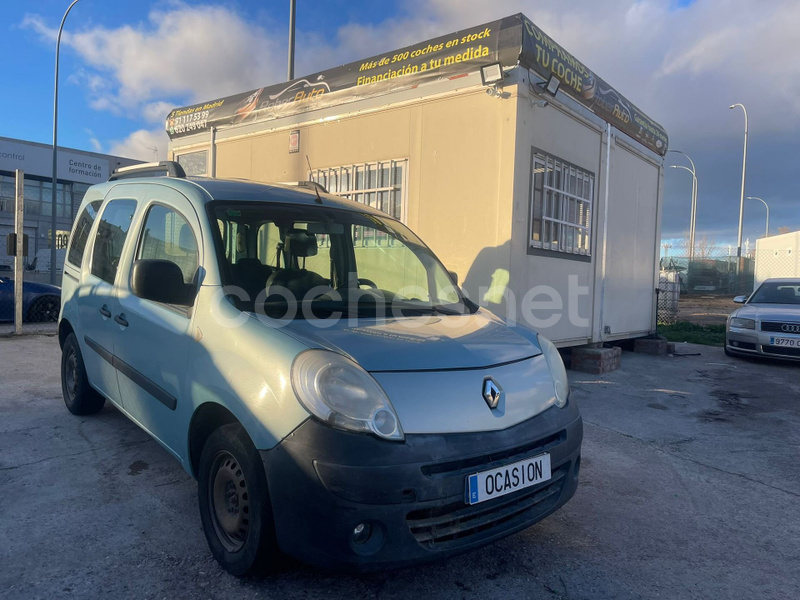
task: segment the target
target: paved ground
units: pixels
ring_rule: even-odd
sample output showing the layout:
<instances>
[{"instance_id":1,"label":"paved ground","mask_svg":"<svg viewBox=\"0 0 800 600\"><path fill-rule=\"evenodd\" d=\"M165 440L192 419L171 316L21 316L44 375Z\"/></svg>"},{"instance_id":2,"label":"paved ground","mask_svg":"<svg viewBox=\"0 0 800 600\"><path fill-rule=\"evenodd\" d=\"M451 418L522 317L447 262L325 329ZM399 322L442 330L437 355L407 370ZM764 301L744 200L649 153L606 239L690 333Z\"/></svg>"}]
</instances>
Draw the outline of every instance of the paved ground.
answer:
<instances>
[{"instance_id":1,"label":"paved ground","mask_svg":"<svg viewBox=\"0 0 800 600\"><path fill-rule=\"evenodd\" d=\"M307 599L492 598L743 598L800 598L800 366L727 359L719 348L679 345L679 353L700 352L700 356L657 357L624 353L622 370L602 377L571 373L575 399L580 403L586 423L581 486L572 502L544 522L490 547L439 564L362 577L338 576L296 566L265 580L239 581L220 571L208 552L197 513L195 485L165 451L110 406L91 419L72 417L62 405L58 376L59 351L54 337L0 338L0 597L12 599L43 598L303 598Z\"/></svg>"}]
</instances>

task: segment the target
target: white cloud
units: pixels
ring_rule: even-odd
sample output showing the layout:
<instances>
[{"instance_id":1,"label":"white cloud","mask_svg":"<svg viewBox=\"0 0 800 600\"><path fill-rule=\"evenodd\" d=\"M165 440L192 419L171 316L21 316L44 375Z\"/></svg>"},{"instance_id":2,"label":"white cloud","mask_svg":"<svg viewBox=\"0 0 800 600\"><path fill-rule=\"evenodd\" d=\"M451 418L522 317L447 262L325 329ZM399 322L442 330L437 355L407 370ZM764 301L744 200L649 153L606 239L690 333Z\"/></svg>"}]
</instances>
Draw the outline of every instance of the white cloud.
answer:
<instances>
[{"instance_id":1,"label":"white cloud","mask_svg":"<svg viewBox=\"0 0 800 600\"><path fill-rule=\"evenodd\" d=\"M75 50L87 66L97 72L88 87L94 108L124 110L141 109L144 105L176 96L187 96L191 99L206 99L254 88L256 82L270 81L278 77L275 39L262 28L249 22L246 17L224 7L206 6L190 6L180 3L171 3L169 9L155 9L150 12L146 23L115 28L98 27L63 33L62 42ZM54 39L56 33L39 15L27 15L21 25L31 28L48 41Z\"/></svg>"},{"instance_id":2,"label":"white cloud","mask_svg":"<svg viewBox=\"0 0 800 600\"><path fill-rule=\"evenodd\" d=\"M175 107L173 103L162 101L156 101L154 102L149 102L142 107L142 112L143 116L148 122L157 123L159 122L163 124L170 110Z\"/></svg>"},{"instance_id":3,"label":"white cloud","mask_svg":"<svg viewBox=\"0 0 800 600\"><path fill-rule=\"evenodd\" d=\"M124 140L112 141L108 152L112 155L136 159L148 162L153 162L157 160L165 160L167 156L168 137L162 128L153 130L141 129L134 132L127 136Z\"/></svg>"}]
</instances>

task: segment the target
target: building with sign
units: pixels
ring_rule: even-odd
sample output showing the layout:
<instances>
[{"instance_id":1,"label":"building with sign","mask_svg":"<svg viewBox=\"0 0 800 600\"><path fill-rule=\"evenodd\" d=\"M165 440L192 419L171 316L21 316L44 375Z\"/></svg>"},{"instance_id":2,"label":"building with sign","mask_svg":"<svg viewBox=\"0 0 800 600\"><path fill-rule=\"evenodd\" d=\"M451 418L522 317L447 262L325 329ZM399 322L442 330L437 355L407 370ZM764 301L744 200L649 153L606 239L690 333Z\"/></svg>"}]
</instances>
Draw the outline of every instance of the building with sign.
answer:
<instances>
[{"instance_id":1,"label":"building with sign","mask_svg":"<svg viewBox=\"0 0 800 600\"><path fill-rule=\"evenodd\" d=\"M270 181L294 181L313 178L332 192L379 208L411 226L458 276L467 295L508 319L531 324L564 347L645 335L654 331L664 160L668 142L666 130L524 16L519 14L305 77L171 111L166 120L171 156L193 174Z\"/></svg>"},{"instance_id":2,"label":"building with sign","mask_svg":"<svg viewBox=\"0 0 800 600\"><path fill-rule=\"evenodd\" d=\"M5 241L7 234L12 233L14 226L15 192L15 171L20 168L24 173L24 233L28 235L28 263L37 258L37 269L49 270L50 261L52 190L52 145L43 144L0 137L0 238L3 242L0 258L0 265L13 265L13 258L5 255ZM63 250L66 246L75 214L86 190L92 184L106 181L113 169L141 162L125 158L64 148L59 148L57 169L56 224L55 241L58 252L59 260L63 260Z\"/></svg>"}]
</instances>

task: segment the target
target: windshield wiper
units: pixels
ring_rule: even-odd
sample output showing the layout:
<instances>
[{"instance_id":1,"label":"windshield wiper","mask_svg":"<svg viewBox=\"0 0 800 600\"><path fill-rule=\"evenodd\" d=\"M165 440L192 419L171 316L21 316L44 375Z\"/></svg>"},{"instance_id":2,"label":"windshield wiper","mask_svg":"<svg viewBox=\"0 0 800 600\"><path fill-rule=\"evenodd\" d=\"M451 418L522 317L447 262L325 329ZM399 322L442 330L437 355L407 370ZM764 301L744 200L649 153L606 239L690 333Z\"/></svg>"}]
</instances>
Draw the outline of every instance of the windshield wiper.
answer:
<instances>
[{"instance_id":1,"label":"windshield wiper","mask_svg":"<svg viewBox=\"0 0 800 600\"><path fill-rule=\"evenodd\" d=\"M398 309L401 311L413 311L425 314L434 313L432 314L453 315L463 315L464 313L453 309L447 308L441 305L423 305L409 304L396 302L392 304L392 308Z\"/></svg>"}]
</instances>

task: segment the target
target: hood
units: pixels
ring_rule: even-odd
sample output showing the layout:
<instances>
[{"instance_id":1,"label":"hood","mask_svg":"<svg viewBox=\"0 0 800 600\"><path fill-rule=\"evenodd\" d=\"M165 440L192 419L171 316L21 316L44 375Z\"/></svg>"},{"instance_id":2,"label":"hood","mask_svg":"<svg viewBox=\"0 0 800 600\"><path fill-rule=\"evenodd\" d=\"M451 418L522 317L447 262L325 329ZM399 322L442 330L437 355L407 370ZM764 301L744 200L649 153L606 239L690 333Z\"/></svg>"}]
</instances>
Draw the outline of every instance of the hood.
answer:
<instances>
[{"instance_id":1,"label":"hood","mask_svg":"<svg viewBox=\"0 0 800 600\"><path fill-rule=\"evenodd\" d=\"M312 347L324 348L349 356L368 371L377 372L484 368L527 358L541 354L534 331L509 328L497 318L482 310L472 315L434 315L422 317L371 319L359 318L356 323L344 318L324 328L317 326L319 321L296 320L283 328L286 333Z\"/></svg>"},{"instance_id":2,"label":"hood","mask_svg":"<svg viewBox=\"0 0 800 600\"><path fill-rule=\"evenodd\" d=\"M800 322L800 305L778 304L747 304L735 311L731 316L754 319L760 321L781 321Z\"/></svg>"}]
</instances>

